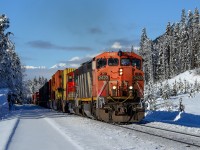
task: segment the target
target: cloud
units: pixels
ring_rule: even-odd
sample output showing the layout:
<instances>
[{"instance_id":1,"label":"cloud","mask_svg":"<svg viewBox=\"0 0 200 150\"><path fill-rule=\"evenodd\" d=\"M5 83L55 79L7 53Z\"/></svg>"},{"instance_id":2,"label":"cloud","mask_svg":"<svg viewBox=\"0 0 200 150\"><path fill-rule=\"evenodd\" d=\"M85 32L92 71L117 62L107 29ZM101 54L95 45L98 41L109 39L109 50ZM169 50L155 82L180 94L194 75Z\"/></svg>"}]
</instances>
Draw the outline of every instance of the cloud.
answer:
<instances>
[{"instance_id":1,"label":"cloud","mask_svg":"<svg viewBox=\"0 0 200 150\"><path fill-rule=\"evenodd\" d=\"M74 46L70 47L64 46L60 46L52 43L48 41L37 40L35 41L31 41L27 42L28 45L34 48L47 49L55 49L68 51L72 50L79 51L92 51L92 48L88 47L80 46Z\"/></svg>"},{"instance_id":2,"label":"cloud","mask_svg":"<svg viewBox=\"0 0 200 150\"><path fill-rule=\"evenodd\" d=\"M125 46L135 45L139 45L140 40L139 39L131 40L130 40L126 38L121 38L117 39L113 39L108 41L107 44L108 45L110 45L116 42L120 43L121 45L127 47Z\"/></svg>"},{"instance_id":3,"label":"cloud","mask_svg":"<svg viewBox=\"0 0 200 150\"><path fill-rule=\"evenodd\" d=\"M65 63L67 67L68 66L76 66L77 67L81 65L79 64L81 64L88 61L92 59L92 57L88 56L82 58L76 57L75 57L67 61L61 61L58 63ZM73 59L75 58L80 58L78 59Z\"/></svg>"},{"instance_id":4,"label":"cloud","mask_svg":"<svg viewBox=\"0 0 200 150\"><path fill-rule=\"evenodd\" d=\"M104 32L99 28L95 27L94 28L90 28L89 31L89 33L94 34L100 34Z\"/></svg>"},{"instance_id":5,"label":"cloud","mask_svg":"<svg viewBox=\"0 0 200 150\"><path fill-rule=\"evenodd\" d=\"M116 49L121 49L122 47L120 43L118 42L114 42L114 43L111 47L111 48Z\"/></svg>"},{"instance_id":6,"label":"cloud","mask_svg":"<svg viewBox=\"0 0 200 150\"><path fill-rule=\"evenodd\" d=\"M61 61L58 63L65 63L66 65L66 66L70 67L77 68L83 63L91 60L96 56L100 54L98 53L94 54L87 55L83 57L76 56L67 61Z\"/></svg>"},{"instance_id":7,"label":"cloud","mask_svg":"<svg viewBox=\"0 0 200 150\"><path fill-rule=\"evenodd\" d=\"M77 56L72 58L68 61L75 61L80 60L80 57Z\"/></svg>"},{"instance_id":8,"label":"cloud","mask_svg":"<svg viewBox=\"0 0 200 150\"><path fill-rule=\"evenodd\" d=\"M34 66L23 66L23 68L28 69L45 69L47 67L43 66L36 66L38 67Z\"/></svg>"}]
</instances>

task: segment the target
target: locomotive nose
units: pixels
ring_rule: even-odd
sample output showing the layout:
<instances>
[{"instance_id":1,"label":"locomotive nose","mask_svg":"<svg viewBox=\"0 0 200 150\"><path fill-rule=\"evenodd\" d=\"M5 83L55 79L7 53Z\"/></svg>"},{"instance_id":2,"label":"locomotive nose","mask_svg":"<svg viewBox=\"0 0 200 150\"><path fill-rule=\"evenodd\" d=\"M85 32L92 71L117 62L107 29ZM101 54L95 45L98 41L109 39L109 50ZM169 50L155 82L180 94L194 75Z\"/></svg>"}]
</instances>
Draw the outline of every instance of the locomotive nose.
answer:
<instances>
[{"instance_id":1,"label":"locomotive nose","mask_svg":"<svg viewBox=\"0 0 200 150\"><path fill-rule=\"evenodd\" d=\"M133 72L132 67L121 67L114 71L111 71L111 77L109 83L110 95L113 96L130 96L132 92L134 87L133 86Z\"/></svg>"}]
</instances>

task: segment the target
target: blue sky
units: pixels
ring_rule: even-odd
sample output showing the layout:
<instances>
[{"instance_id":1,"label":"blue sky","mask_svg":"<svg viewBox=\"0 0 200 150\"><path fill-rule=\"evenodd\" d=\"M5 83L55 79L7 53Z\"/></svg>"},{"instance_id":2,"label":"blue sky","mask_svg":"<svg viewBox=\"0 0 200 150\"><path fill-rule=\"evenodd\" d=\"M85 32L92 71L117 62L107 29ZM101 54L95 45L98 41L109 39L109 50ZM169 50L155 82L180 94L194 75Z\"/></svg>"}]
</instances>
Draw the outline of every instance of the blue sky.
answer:
<instances>
[{"instance_id":1,"label":"blue sky","mask_svg":"<svg viewBox=\"0 0 200 150\"><path fill-rule=\"evenodd\" d=\"M10 20L10 28L6 30L14 33L14 37L12 39L16 46L16 52L19 54L24 65L33 66L45 66L48 68L59 63L64 62L72 66L75 66L89 57L91 57L102 51L107 51L120 48L123 50L128 50L132 45L138 47L142 29L145 27L149 38L154 39L165 32L165 29L168 22L178 22L180 19L182 9L193 11L200 6L199 0L118 0L36 0L0 0L0 14L6 14Z\"/></svg>"}]
</instances>

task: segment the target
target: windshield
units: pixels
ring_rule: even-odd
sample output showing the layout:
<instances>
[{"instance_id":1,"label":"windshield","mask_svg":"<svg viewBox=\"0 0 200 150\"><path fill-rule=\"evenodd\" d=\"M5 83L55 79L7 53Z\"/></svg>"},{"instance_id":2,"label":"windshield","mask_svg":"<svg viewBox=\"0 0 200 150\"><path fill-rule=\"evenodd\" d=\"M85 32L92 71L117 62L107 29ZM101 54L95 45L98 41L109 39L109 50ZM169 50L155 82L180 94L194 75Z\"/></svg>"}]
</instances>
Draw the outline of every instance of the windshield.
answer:
<instances>
[{"instance_id":1,"label":"windshield","mask_svg":"<svg viewBox=\"0 0 200 150\"><path fill-rule=\"evenodd\" d=\"M134 58L133 60L132 58L132 66L136 66L139 70L140 69L141 63L142 62L138 59Z\"/></svg>"},{"instance_id":2,"label":"windshield","mask_svg":"<svg viewBox=\"0 0 200 150\"><path fill-rule=\"evenodd\" d=\"M101 59L97 59L96 64L96 68L98 69L103 67L106 66L107 62L105 58L99 58Z\"/></svg>"},{"instance_id":3,"label":"windshield","mask_svg":"<svg viewBox=\"0 0 200 150\"><path fill-rule=\"evenodd\" d=\"M108 65L111 66L117 66L119 64L119 60L116 58L109 58L108 61Z\"/></svg>"},{"instance_id":4,"label":"windshield","mask_svg":"<svg viewBox=\"0 0 200 150\"><path fill-rule=\"evenodd\" d=\"M131 62L129 58L122 58L121 61L121 65L124 66L128 66L132 63Z\"/></svg>"}]
</instances>

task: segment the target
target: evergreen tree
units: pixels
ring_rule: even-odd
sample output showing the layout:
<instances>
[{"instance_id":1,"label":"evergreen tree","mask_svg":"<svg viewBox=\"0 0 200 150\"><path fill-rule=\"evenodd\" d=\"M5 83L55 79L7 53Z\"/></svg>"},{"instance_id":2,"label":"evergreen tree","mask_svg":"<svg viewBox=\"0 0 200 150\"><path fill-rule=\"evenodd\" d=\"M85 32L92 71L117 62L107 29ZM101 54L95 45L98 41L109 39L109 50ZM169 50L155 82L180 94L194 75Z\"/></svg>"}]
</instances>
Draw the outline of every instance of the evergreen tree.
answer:
<instances>
[{"instance_id":1,"label":"evergreen tree","mask_svg":"<svg viewBox=\"0 0 200 150\"><path fill-rule=\"evenodd\" d=\"M193 48L193 15L192 11L189 11L188 14L188 24L187 22L188 30L188 36L189 34L188 44L187 59L188 68L186 68L190 70L194 68L194 63Z\"/></svg>"},{"instance_id":2,"label":"evergreen tree","mask_svg":"<svg viewBox=\"0 0 200 150\"><path fill-rule=\"evenodd\" d=\"M5 31L9 26L9 19L4 15L0 15L0 72L0 77L1 81L0 84L0 88L8 88L18 96L18 98L21 98L22 92L22 76L23 78L22 72L21 63L19 58L15 51L15 47L9 36L13 33L9 32L5 33Z\"/></svg>"},{"instance_id":3,"label":"evergreen tree","mask_svg":"<svg viewBox=\"0 0 200 150\"><path fill-rule=\"evenodd\" d=\"M188 68L188 63L187 65L188 57L187 59L188 55L188 43L189 35L187 30L186 19L187 19L186 16L185 11L183 8L182 12L180 24L180 31L179 29L180 33L179 31L180 41L179 39L180 47L180 70L181 68L180 72L183 72L187 70Z\"/></svg>"},{"instance_id":4,"label":"evergreen tree","mask_svg":"<svg viewBox=\"0 0 200 150\"><path fill-rule=\"evenodd\" d=\"M194 13L193 20L193 32L194 36L193 37L194 44L193 45L194 61L194 68L199 67L200 65L200 54L199 56L200 52L200 27L199 16L199 12L197 8L196 8Z\"/></svg>"},{"instance_id":5,"label":"evergreen tree","mask_svg":"<svg viewBox=\"0 0 200 150\"><path fill-rule=\"evenodd\" d=\"M146 33L146 29L144 28L142 31L140 46L139 54L143 57L144 60L143 65L143 69L145 73L145 82L148 83L149 81L153 81L154 77L153 79L153 60L152 45L152 41L148 38Z\"/></svg>"}]
</instances>

